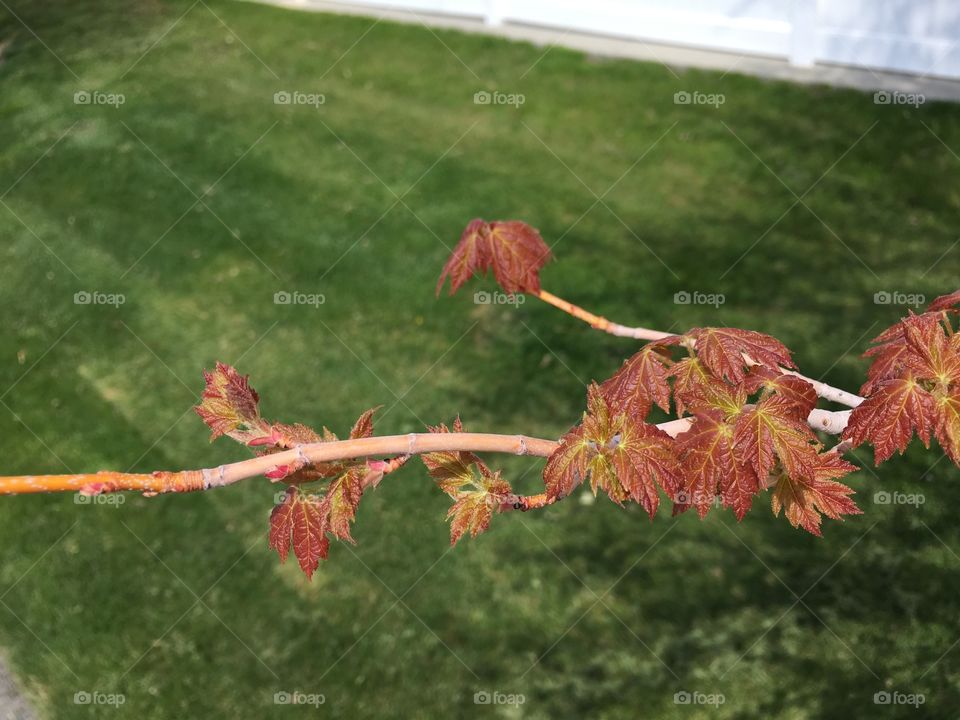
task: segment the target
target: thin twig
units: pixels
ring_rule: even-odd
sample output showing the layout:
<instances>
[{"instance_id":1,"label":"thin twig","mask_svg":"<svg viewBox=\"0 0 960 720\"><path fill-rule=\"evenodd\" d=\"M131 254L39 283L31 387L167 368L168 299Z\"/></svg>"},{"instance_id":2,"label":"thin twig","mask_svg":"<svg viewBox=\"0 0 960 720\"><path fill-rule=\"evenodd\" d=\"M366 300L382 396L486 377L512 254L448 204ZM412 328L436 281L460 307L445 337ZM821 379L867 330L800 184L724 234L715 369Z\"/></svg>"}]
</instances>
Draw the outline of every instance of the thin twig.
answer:
<instances>
[{"instance_id":1,"label":"thin twig","mask_svg":"<svg viewBox=\"0 0 960 720\"><path fill-rule=\"evenodd\" d=\"M553 294L541 289L537 295L538 298L589 324L594 328L616 336L633 338L648 341L655 341L670 337L671 333L639 327L630 327L614 323L603 317L594 314ZM779 367L780 373L792 375L804 380L813 386L819 397L853 408L857 407L864 401L863 397L810 378L787 368ZM748 365L756 365L754 361L747 356L743 356Z\"/></svg>"}]
</instances>

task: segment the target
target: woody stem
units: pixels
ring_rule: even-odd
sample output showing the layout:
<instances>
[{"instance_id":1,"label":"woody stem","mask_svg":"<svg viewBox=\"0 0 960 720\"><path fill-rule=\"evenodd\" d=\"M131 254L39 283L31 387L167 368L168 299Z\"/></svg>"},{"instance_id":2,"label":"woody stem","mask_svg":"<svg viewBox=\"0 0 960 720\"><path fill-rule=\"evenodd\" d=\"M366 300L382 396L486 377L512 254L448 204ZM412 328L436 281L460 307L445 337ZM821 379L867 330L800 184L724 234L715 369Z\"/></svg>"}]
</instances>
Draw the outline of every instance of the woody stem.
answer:
<instances>
[{"instance_id":1,"label":"woody stem","mask_svg":"<svg viewBox=\"0 0 960 720\"><path fill-rule=\"evenodd\" d=\"M669 337L671 333L639 327L631 327L614 323L603 317L594 314L553 294L541 289L536 295L540 299L589 324L594 328L616 336L633 338L648 341L656 341ZM865 399L858 395L810 378L790 369L779 367L781 373L793 375L811 384L819 396L827 400L855 408ZM746 355L745 360L748 365L756 364Z\"/></svg>"},{"instance_id":2,"label":"woody stem","mask_svg":"<svg viewBox=\"0 0 960 720\"><path fill-rule=\"evenodd\" d=\"M547 457L559 446L557 441L518 435L506 435L487 433L413 433L407 434L305 444L284 451L206 469L177 471L160 471L146 474L105 471L79 474L12 476L0 477L0 495L51 492L80 492L88 494L127 491L139 491L150 495L164 493L197 491L220 487L263 475L278 466L293 464L314 464L353 459L449 451L491 452ZM840 433L846 424L850 411L833 412L815 409L807 420L812 427L833 434ZM693 418L687 417L662 423L656 426L673 438L689 428ZM548 503L544 497L530 496L528 507L541 507Z\"/></svg>"}]
</instances>

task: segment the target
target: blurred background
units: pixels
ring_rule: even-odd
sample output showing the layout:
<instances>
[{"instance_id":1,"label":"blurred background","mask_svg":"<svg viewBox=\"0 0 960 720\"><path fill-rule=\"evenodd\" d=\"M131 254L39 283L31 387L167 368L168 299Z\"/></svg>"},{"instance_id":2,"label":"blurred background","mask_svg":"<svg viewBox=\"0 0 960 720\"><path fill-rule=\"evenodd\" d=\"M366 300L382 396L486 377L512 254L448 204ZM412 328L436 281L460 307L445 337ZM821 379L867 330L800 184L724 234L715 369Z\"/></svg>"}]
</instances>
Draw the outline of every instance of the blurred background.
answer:
<instances>
[{"instance_id":1,"label":"blurred background","mask_svg":"<svg viewBox=\"0 0 960 720\"><path fill-rule=\"evenodd\" d=\"M546 289L618 322L678 332L697 325L739 326L774 334L789 346L806 375L855 391L865 376L868 341L904 314L957 287L960 143L958 15L948 3L749 3L391 3L313 12L226 0L56 3L0 0L0 468L6 474L197 468L245 458L246 450L225 439L213 444L192 409L203 387L201 371L221 359L250 374L267 418L346 430L362 410L381 403L378 433L402 433L462 416L467 429L557 437L579 418L588 381L609 377L637 344L596 332L532 298L517 306L474 301L493 281L476 281L453 298L433 296L440 269L470 218L522 219L539 228L557 257L541 274ZM268 517L277 488L255 481L196 495L83 502L71 494L0 499L0 718L529 717L680 718L957 717L959 713L960 473L939 451L915 445L876 470L869 451L852 454L863 470L849 478L864 515L826 524L819 540L773 517L763 496L740 525L728 511L655 518L582 494L541 512L496 517L488 534L448 549L447 500L416 461L392 475L360 505L353 547L337 542L311 583L267 548ZM538 460L497 457L490 461L524 492L542 489Z\"/></svg>"}]
</instances>

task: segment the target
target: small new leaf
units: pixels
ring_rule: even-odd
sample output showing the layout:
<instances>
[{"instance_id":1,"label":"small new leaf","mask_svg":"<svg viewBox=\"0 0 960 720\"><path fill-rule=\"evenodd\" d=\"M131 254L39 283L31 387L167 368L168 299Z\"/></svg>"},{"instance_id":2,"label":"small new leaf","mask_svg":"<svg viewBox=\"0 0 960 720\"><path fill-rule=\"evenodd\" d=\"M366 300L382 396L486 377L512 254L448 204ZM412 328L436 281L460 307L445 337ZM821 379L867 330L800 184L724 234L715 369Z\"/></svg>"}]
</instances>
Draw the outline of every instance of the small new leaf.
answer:
<instances>
[{"instance_id":1,"label":"small new leaf","mask_svg":"<svg viewBox=\"0 0 960 720\"><path fill-rule=\"evenodd\" d=\"M805 421L816 405L818 397L815 388L807 381L798 377L762 367L753 367L747 376L744 383L747 393L751 395L762 389L764 397L769 397L773 394L774 399L771 403L786 415L791 416L800 421Z\"/></svg>"},{"instance_id":2,"label":"small new leaf","mask_svg":"<svg viewBox=\"0 0 960 720\"><path fill-rule=\"evenodd\" d=\"M874 359L861 391L867 398L851 415L843 436L855 445L867 442L873 443L876 465L887 459L897 450L903 453L915 433L928 446L930 433L934 434L949 457L960 467L960 425L958 421L958 399L960 395L960 335L953 328L952 321L960 295L959 291L936 299L925 314L911 314L881 333L864 355Z\"/></svg>"},{"instance_id":3,"label":"small new leaf","mask_svg":"<svg viewBox=\"0 0 960 720\"><path fill-rule=\"evenodd\" d=\"M512 493L511 485L501 478L499 471L492 473L481 473L481 478L473 483L475 490L462 490L453 495L455 501L447 513L447 518L451 523L451 546L455 545L462 536L468 532L473 538L488 529L494 509L499 507L503 497Z\"/></svg>"},{"instance_id":4,"label":"small new leaf","mask_svg":"<svg viewBox=\"0 0 960 720\"><path fill-rule=\"evenodd\" d=\"M624 412L613 412L600 387L592 383L588 392L588 408L581 423L561 438L559 446L547 460L543 475L548 498L558 499L567 495L589 476L594 494L602 489L617 505L631 499L639 503L652 518L658 508L660 487L673 499L681 486L681 474L672 438L654 426L636 420Z\"/></svg>"},{"instance_id":5,"label":"small new leaf","mask_svg":"<svg viewBox=\"0 0 960 720\"><path fill-rule=\"evenodd\" d=\"M693 341L697 356L710 372L718 378L726 378L735 383L740 383L745 377L747 365L745 355L755 363L774 370L779 366L794 367L789 351L781 342L770 336L762 333L734 328L721 328L708 327L691 329L685 337Z\"/></svg>"},{"instance_id":6,"label":"small new leaf","mask_svg":"<svg viewBox=\"0 0 960 720\"><path fill-rule=\"evenodd\" d=\"M856 470L855 466L847 462L834 453L823 453L818 456L807 477L792 477L785 474L780 477L771 496L771 504L774 515L778 517L781 509L793 527L799 526L817 536L821 536L821 514L834 519L842 519L843 515L863 514L850 496L855 492L849 487L834 480Z\"/></svg>"},{"instance_id":7,"label":"small new leaf","mask_svg":"<svg viewBox=\"0 0 960 720\"><path fill-rule=\"evenodd\" d=\"M551 256L550 250L536 229L520 221L498 221L487 223L479 218L470 222L442 271L436 290L438 296L448 276L451 284L450 295L454 293L474 275L484 274L492 267L497 283L508 293L536 293L540 292L539 271Z\"/></svg>"},{"instance_id":8,"label":"small new leaf","mask_svg":"<svg viewBox=\"0 0 960 720\"><path fill-rule=\"evenodd\" d=\"M765 480L778 459L790 477L806 476L817 459L819 444L814 434L805 421L797 418L795 412L776 395L771 395L745 411L737 418L734 431L735 454L738 462L749 465L760 480Z\"/></svg>"},{"instance_id":9,"label":"small new leaf","mask_svg":"<svg viewBox=\"0 0 960 720\"><path fill-rule=\"evenodd\" d=\"M383 405L379 405L366 411L358 418L350 432L349 439L355 439L364 438L372 436L374 431L373 416Z\"/></svg>"},{"instance_id":10,"label":"small new leaf","mask_svg":"<svg viewBox=\"0 0 960 720\"><path fill-rule=\"evenodd\" d=\"M204 371L205 387L200 404L193 409L211 429L211 442L224 434L244 444L269 433L269 424L262 420L259 413L259 397L255 390L249 385L248 376L242 376L231 366L218 362L213 371Z\"/></svg>"},{"instance_id":11,"label":"small new leaf","mask_svg":"<svg viewBox=\"0 0 960 720\"><path fill-rule=\"evenodd\" d=\"M324 498L323 503L328 512L328 524L330 532L338 538L356 544L350 532L350 525L354 521L356 513L364 488L364 481L369 471L365 464L353 467L331 483Z\"/></svg>"},{"instance_id":12,"label":"small new leaf","mask_svg":"<svg viewBox=\"0 0 960 720\"><path fill-rule=\"evenodd\" d=\"M696 507L701 519L706 516L719 494L725 507L733 509L739 522L751 508L753 498L760 490L759 481L751 465L737 460L734 450L734 429L732 424L724 421L719 410L697 414L690 429L676 438L680 451L681 462L685 478L685 484L678 496L680 511L691 505Z\"/></svg>"},{"instance_id":13,"label":"small new leaf","mask_svg":"<svg viewBox=\"0 0 960 720\"><path fill-rule=\"evenodd\" d=\"M615 423L618 433L614 436L613 463L620 483L634 501L638 502L653 520L660 503L659 488L663 490L672 500L680 490L683 481L673 439L655 426L642 422L637 422L625 415L617 415Z\"/></svg>"},{"instance_id":14,"label":"small new leaf","mask_svg":"<svg viewBox=\"0 0 960 720\"><path fill-rule=\"evenodd\" d=\"M456 497L459 490L466 485L475 482L474 466L483 474L489 473L489 469L474 453L466 451L443 451L423 454L421 458L430 475L444 492L452 497ZM428 430L433 433L446 433L450 432L461 433L463 429L459 415L455 420L452 430L443 424L436 426L428 426Z\"/></svg>"},{"instance_id":15,"label":"small new leaf","mask_svg":"<svg viewBox=\"0 0 960 720\"><path fill-rule=\"evenodd\" d=\"M623 412L639 422L645 419L654 403L665 412L670 411L670 386L668 382L670 359L660 346L648 345L623 363L620 369L601 385L601 392L615 412Z\"/></svg>"},{"instance_id":16,"label":"small new leaf","mask_svg":"<svg viewBox=\"0 0 960 720\"><path fill-rule=\"evenodd\" d=\"M588 465L596 451L585 437L582 426L578 425L566 433L559 441L559 446L549 457L544 468L543 477L548 498L555 500L568 496L586 478Z\"/></svg>"},{"instance_id":17,"label":"small new leaf","mask_svg":"<svg viewBox=\"0 0 960 720\"><path fill-rule=\"evenodd\" d=\"M326 559L329 551L329 541L325 534L328 526L326 510L316 498L305 495L292 485L287 491L282 501L276 505L271 513L270 522L269 545L277 551L282 561L286 560L291 543L302 570L310 580L321 559Z\"/></svg>"},{"instance_id":18,"label":"small new leaf","mask_svg":"<svg viewBox=\"0 0 960 720\"><path fill-rule=\"evenodd\" d=\"M909 372L906 376L880 382L862 404L855 408L842 435L856 446L868 440L874 445L875 466L892 456L895 450L904 453L915 431L927 448L931 430L938 426L936 415L937 406L932 395L924 389Z\"/></svg>"}]
</instances>

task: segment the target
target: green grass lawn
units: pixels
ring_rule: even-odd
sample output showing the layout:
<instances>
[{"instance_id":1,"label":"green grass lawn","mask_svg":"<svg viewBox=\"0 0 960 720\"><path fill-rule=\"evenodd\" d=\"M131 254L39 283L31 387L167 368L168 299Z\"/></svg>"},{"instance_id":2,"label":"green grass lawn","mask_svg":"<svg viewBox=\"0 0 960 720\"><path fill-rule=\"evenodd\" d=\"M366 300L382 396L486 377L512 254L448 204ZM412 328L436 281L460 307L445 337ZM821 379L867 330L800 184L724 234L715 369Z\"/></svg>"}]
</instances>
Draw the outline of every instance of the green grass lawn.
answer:
<instances>
[{"instance_id":1,"label":"green grass lawn","mask_svg":"<svg viewBox=\"0 0 960 720\"><path fill-rule=\"evenodd\" d=\"M480 281L452 299L434 300L434 284L447 254L470 218L522 218L539 227L558 257L542 274L546 288L620 322L676 330L703 324L742 326L777 335L807 374L853 390L862 382L866 342L906 310L873 302L880 290L937 295L958 288L959 157L960 107L930 102L917 109L875 105L869 94L607 59L453 32L213 0L208 5L154 0L129 4L18 2L0 11L0 43L11 38L0 67L0 467L4 473L200 468L246 457L226 439L212 446L191 407L202 387L201 369L223 359L251 375L267 416L345 430L362 409L384 402L379 433L409 432L462 414L468 429L558 436L579 418L586 381L610 375L636 343L602 335L532 299L519 308L473 304ZM763 498L740 526L728 512L647 520L640 509L571 500L542 512L496 518L490 533L448 552L447 502L416 462L393 475L361 505L352 547L337 543L311 584L266 547L267 518L276 489L256 480L206 494L148 499L130 495L120 507L77 505L71 495L0 498L0 645L34 706L48 718L481 717L741 718L902 717L955 718L960 710L960 529L960 474L938 451L913 446L906 456L852 477L864 515L828 524L818 540L772 517ZM538 491L539 462L494 458L517 488ZM877 707L872 698L880 690L925 694L924 707ZM320 709L276 706L273 695L286 690L325 695ZM278 290L325 294L320 308L274 305ZM79 691L124 694L120 709L74 704ZM522 107L473 104L479 90L524 94ZM875 504L880 489L924 495L919 508ZM475 692L523 693L522 706L476 706ZM677 91L724 94L721 107L673 104ZM324 94L322 107L273 104L280 91ZM79 291L124 294L121 307L74 304ZM726 295L721 307L673 303L682 290ZM719 708L675 704L674 693L723 694ZM77 91L123 94L123 105L74 104Z\"/></svg>"}]
</instances>

